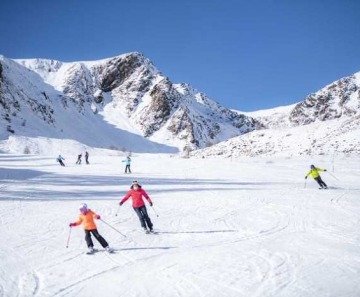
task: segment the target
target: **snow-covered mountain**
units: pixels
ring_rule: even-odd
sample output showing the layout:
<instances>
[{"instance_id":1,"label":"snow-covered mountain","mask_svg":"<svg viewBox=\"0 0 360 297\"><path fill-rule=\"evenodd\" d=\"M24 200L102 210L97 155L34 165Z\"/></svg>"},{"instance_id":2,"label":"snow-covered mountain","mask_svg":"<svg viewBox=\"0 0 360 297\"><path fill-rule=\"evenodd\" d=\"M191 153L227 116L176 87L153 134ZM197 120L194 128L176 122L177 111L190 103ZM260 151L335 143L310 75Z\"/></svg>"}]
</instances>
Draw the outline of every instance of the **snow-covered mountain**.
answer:
<instances>
[{"instance_id":1,"label":"snow-covered mountain","mask_svg":"<svg viewBox=\"0 0 360 297\"><path fill-rule=\"evenodd\" d=\"M139 53L130 53L99 61L66 63L58 61L41 59L13 60L0 56L0 121L1 125L0 140L6 140L10 136L43 137L75 140L86 145L97 147L115 147L121 149L142 152L174 152L180 150L191 150L204 147L256 129L261 128L261 124L250 117L224 108L193 88L186 84L174 84L158 70L149 60Z\"/></svg>"},{"instance_id":2,"label":"snow-covered mountain","mask_svg":"<svg viewBox=\"0 0 360 297\"><path fill-rule=\"evenodd\" d=\"M244 113L258 121L266 128L242 135L208 148L193 152L194 156L202 157L209 156L224 156L229 157L267 155L317 155L343 153L348 154L360 154L360 72L351 76L343 78L306 97L304 101L294 105L247 113Z\"/></svg>"},{"instance_id":3,"label":"snow-covered mountain","mask_svg":"<svg viewBox=\"0 0 360 297\"><path fill-rule=\"evenodd\" d=\"M351 76L343 78L329 85L317 92L308 96L304 101L296 105L294 109L292 110L289 118L290 122L296 125L300 125L312 123L316 121L323 121L341 118L342 117L352 117L360 114L360 72L359 72Z\"/></svg>"},{"instance_id":4,"label":"snow-covered mountain","mask_svg":"<svg viewBox=\"0 0 360 297\"><path fill-rule=\"evenodd\" d=\"M168 152L187 151L203 149L192 153L197 156L216 155L227 156L279 154L287 155L316 154L325 154L333 152L359 153L360 109L360 72L348 77L343 78L306 97L304 101L294 105L247 113L226 109L210 99L204 94L186 84L174 84L165 76L143 55L135 52L97 61L77 62L66 63L58 61L42 59L14 60L0 56L0 150L11 151L9 143L19 148L21 143L37 148L31 153L44 153L41 148L44 141L53 142L54 148L60 143L55 139L67 139L77 141L79 145L139 152Z\"/></svg>"}]
</instances>

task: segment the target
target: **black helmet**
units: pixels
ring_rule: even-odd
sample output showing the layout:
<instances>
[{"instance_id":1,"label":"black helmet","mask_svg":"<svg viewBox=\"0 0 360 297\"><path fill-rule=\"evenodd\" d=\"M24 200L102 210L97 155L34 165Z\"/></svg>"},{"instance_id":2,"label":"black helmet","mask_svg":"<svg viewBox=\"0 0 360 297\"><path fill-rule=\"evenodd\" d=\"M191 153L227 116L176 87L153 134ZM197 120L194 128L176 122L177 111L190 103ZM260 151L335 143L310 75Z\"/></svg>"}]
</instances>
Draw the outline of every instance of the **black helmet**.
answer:
<instances>
[{"instance_id":1,"label":"black helmet","mask_svg":"<svg viewBox=\"0 0 360 297\"><path fill-rule=\"evenodd\" d=\"M310 169L315 169L315 166L313 165L309 166L312 168Z\"/></svg>"}]
</instances>

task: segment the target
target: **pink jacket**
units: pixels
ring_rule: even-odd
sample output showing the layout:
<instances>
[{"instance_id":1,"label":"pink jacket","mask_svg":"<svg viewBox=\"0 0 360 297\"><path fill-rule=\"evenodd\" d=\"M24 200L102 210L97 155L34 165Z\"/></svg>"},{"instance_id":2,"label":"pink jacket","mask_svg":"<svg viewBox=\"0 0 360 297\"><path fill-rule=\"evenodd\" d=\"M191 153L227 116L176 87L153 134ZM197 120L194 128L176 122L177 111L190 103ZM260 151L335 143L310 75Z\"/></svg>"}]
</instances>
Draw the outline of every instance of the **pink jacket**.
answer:
<instances>
[{"instance_id":1,"label":"pink jacket","mask_svg":"<svg viewBox=\"0 0 360 297\"><path fill-rule=\"evenodd\" d=\"M144 201L142 197L145 197L148 202L151 203L152 203L151 199L150 198L146 192L141 188L139 187L137 190L133 189L129 190L122 200L121 199L121 203L123 203L129 199L131 196L132 200L132 206L136 208L137 208L141 207L145 205Z\"/></svg>"}]
</instances>

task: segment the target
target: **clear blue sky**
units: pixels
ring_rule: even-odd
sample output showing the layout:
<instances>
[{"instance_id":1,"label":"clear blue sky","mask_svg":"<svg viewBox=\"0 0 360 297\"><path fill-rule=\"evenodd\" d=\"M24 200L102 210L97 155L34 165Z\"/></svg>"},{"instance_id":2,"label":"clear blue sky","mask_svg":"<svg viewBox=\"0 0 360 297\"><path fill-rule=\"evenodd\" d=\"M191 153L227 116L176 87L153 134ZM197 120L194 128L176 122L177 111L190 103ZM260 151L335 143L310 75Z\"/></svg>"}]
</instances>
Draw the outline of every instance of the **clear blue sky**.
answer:
<instances>
[{"instance_id":1,"label":"clear blue sky","mask_svg":"<svg viewBox=\"0 0 360 297\"><path fill-rule=\"evenodd\" d=\"M175 83L185 82L190 84L224 106L245 111L256 110L291 104L303 100L305 96L342 77L360 71L360 0L180 0L104 0L100 1L82 0L0 0L0 53L11 58L50 58L64 61L95 60L133 51L142 52L167 76Z\"/></svg>"}]
</instances>

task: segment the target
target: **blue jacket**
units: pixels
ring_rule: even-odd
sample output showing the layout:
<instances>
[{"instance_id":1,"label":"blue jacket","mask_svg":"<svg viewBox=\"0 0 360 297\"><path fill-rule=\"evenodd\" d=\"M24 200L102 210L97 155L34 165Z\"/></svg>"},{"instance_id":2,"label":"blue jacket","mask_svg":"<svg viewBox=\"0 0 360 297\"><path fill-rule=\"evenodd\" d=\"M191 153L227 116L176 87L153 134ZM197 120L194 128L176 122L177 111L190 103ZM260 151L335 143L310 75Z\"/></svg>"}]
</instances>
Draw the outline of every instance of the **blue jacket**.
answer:
<instances>
[{"instance_id":1,"label":"blue jacket","mask_svg":"<svg viewBox=\"0 0 360 297\"><path fill-rule=\"evenodd\" d=\"M127 159L122 161L123 163L124 161L126 165L130 165L131 163L131 159L129 158Z\"/></svg>"}]
</instances>

